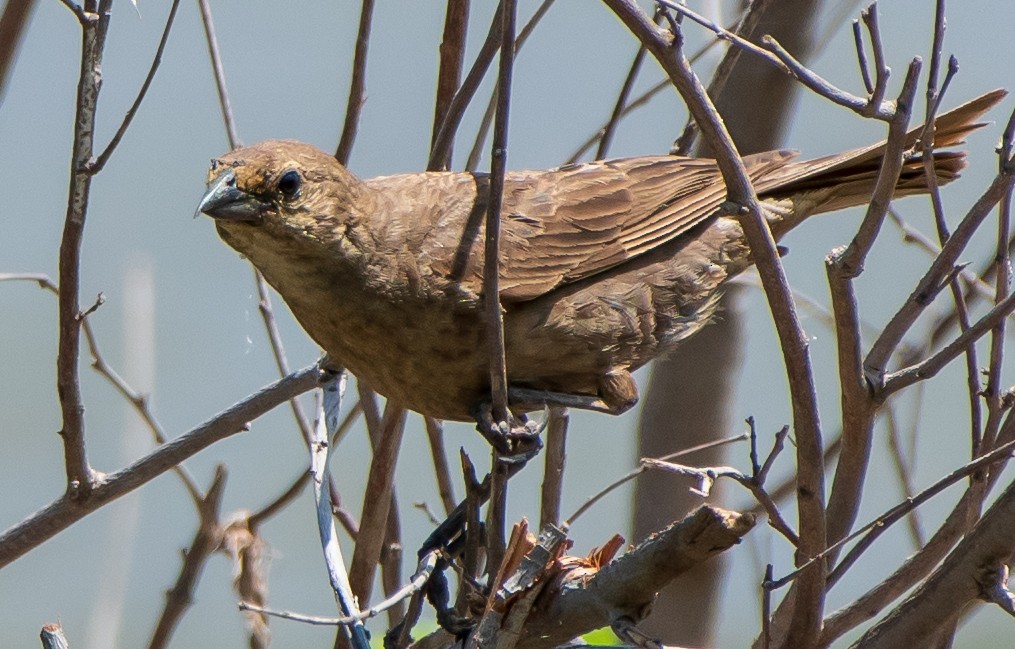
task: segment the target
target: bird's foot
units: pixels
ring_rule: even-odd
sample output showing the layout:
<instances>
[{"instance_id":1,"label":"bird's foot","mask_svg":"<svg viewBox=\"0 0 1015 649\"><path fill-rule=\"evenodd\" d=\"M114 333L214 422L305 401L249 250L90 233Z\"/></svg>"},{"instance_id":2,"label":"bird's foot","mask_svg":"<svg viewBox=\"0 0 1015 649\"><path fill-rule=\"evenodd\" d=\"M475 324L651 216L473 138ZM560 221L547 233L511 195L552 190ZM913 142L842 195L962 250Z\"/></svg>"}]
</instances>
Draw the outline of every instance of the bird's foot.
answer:
<instances>
[{"instance_id":1,"label":"bird's foot","mask_svg":"<svg viewBox=\"0 0 1015 649\"><path fill-rule=\"evenodd\" d=\"M494 417L492 405L488 402L483 402L476 407L473 413L477 423L477 429L498 453L500 461L511 464L524 463L536 456L543 446L540 436L545 427L544 423L531 421L522 414L516 415L509 412L505 421Z\"/></svg>"}]
</instances>

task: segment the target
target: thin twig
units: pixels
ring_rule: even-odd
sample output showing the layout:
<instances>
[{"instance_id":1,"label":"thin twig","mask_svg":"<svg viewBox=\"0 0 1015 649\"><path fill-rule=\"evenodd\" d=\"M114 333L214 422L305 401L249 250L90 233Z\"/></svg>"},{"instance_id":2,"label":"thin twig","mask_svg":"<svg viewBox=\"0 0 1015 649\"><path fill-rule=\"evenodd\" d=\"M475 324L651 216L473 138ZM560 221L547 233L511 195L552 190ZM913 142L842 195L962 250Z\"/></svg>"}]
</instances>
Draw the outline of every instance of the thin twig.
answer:
<instances>
[{"instance_id":1,"label":"thin twig","mask_svg":"<svg viewBox=\"0 0 1015 649\"><path fill-rule=\"evenodd\" d=\"M273 383L234 404L206 422L161 446L117 472L106 476L94 486L91 496L87 501L77 502L67 493L0 534L0 569L97 509L143 485L214 443L239 432L249 429L249 422L290 398L316 386L321 372L315 363Z\"/></svg>"},{"instance_id":2,"label":"thin twig","mask_svg":"<svg viewBox=\"0 0 1015 649\"><path fill-rule=\"evenodd\" d=\"M936 257L941 251L941 247L920 231L904 220L895 209L890 209L888 214L891 220L898 228L902 236L902 240L907 243L911 243L932 257ZM982 298L991 298L995 296L989 285L973 271L963 267L957 276L963 280L967 290Z\"/></svg>"},{"instance_id":3,"label":"thin twig","mask_svg":"<svg viewBox=\"0 0 1015 649\"><path fill-rule=\"evenodd\" d=\"M303 470L295 479L290 482L290 486L284 490L281 494L259 510L248 517L248 524L251 529L255 529L279 512L296 499L301 493L310 479L311 475L310 471Z\"/></svg>"},{"instance_id":4,"label":"thin twig","mask_svg":"<svg viewBox=\"0 0 1015 649\"><path fill-rule=\"evenodd\" d=\"M979 320L942 349L922 362L886 375L881 393L887 395L920 381L932 377L953 359L965 352L969 344L977 340L989 331L995 328L1015 311L1015 294L1011 294L1000 302Z\"/></svg>"},{"instance_id":5,"label":"thin twig","mask_svg":"<svg viewBox=\"0 0 1015 649\"><path fill-rule=\"evenodd\" d=\"M82 318L81 329L92 359L92 368L107 380L131 405L147 426L157 444L164 444L167 440L164 430L150 409L148 397L132 388L106 361L99 348L97 340L88 318ZM0 281L35 281L39 286L55 295L59 295L59 289L45 273L0 273ZM204 497L186 468L182 464L172 469L178 474L193 502L199 506Z\"/></svg>"},{"instance_id":6,"label":"thin twig","mask_svg":"<svg viewBox=\"0 0 1015 649\"><path fill-rule=\"evenodd\" d=\"M267 284L261 272L252 265L255 284L258 294L258 306L267 335L274 360L280 376L285 376L290 372L281 335L278 329ZM312 434L310 423L303 411L298 399L293 398L289 403L299 430L305 443L308 444Z\"/></svg>"},{"instance_id":7,"label":"thin twig","mask_svg":"<svg viewBox=\"0 0 1015 649\"><path fill-rule=\"evenodd\" d=\"M497 92L494 88L482 118L465 166L465 170L472 171L478 167L487 136L496 111L497 101ZM543 0L532 16L519 32L514 45L516 57L529 36L552 5L555 0Z\"/></svg>"},{"instance_id":8,"label":"thin twig","mask_svg":"<svg viewBox=\"0 0 1015 649\"><path fill-rule=\"evenodd\" d=\"M990 349L990 359L987 371L987 379L983 394L987 407L988 415L983 438L983 447L987 448L995 442L999 432L1004 400L1001 382L1007 319L1002 319L991 332ZM1004 301L1011 293L1011 251L1009 246L1011 227L1011 209L1013 188L1009 186L999 205L997 237L993 267L997 269L995 280L994 303L998 304ZM1012 113L1004 131L998 153L1000 170L1012 162L1012 151L1015 146L1015 111Z\"/></svg>"},{"instance_id":9,"label":"thin twig","mask_svg":"<svg viewBox=\"0 0 1015 649\"><path fill-rule=\"evenodd\" d=\"M384 600L366 609L358 611L354 615L338 617L332 617L310 616L288 611L280 611L261 607L245 602L240 602L239 606L240 610L257 612L266 615L316 625L326 625L331 626L355 624L376 616L392 607L420 590L428 580L436 565L438 553L434 551L426 554L422 557L415 573L411 578L409 582Z\"/></svg>"},{"instance_id":10,"label":"thin twig","mask_svg":"<svg viewBox=\"0 0 1015 649\"><path fill-rule=\"evenodd\" d=\"M35 6L37 0L7 0L0 16L0 106L2 106L11 72L14 66L24 33Z\"/></svg>"},{"instance_id":11,"label":"thin twig","mask_svg":"<svg viewBox=\"0 0 1015 649\"><path fill-rule=\"evenodd\" d=\"M574 512L561 523L560 527L565 531L569 530L576 520L604 497L619 487L645 472L650 467L640 462L638 467L610 483L590 497ZM736 436L728 437L704 443L687 449L683 449L654 459L662 461L670 460L703 450L714 448L728 444L749 440L749 435L745 433Z\"/></svg>"},{"instance_id":12,"label":"thin twig","mask_svg":"<svg viewBox=\"0 0 1015 649\"><path fill-rule=\"evenodd\" d=\"M502 35L501 31L502 1L496 10L486 39L472 67L448 106L445 117L437 134L433 141L427 167L431 171L445 170L450 167L451 151L457 130L465 111L478 89L487 70L500 46Z\"/></svg>"},{"instance_id":13,"label":"thin twig","mask_svg":"<svg viewBox=\"0 0 1015 649\"><path fill-rule=\"evenodd\" d=\"M358 537L350 567L350 582L354 592L361 601L369 601L374 579L375 569L380 559L386 531L396 464L403 435L406 416L405 409L390 401L386 405L382 427L382 434L377 443L371 463L365 490Z\"/></svg>"},{"instance_id":14,"label":"thin twig","mask_svg":"<svg viewBox=\"0 0 1015 649\"><path fill-rule=\"evenodd\" d=\"M896 505L872 521L842 539L804 565L785 576L772 582L772 588L778 589L797 578L808 565L825 557L853 539L864 536L862 540L850 550L828 575L829 584L835 583L873 542L879 536L889 527L908 513L945 489L981 469L1011 457L1015 446L1014 440L987 454L976 459L951 472L914 496Z\"/></svg>"},{"instance_id":15,"label":"thin twig","mask_svg":"<svg viewBox=\"0 0 1015 649\"><path fill-rule=\"evenodd\" d=\"M774 39L768 36L762 37L762 42L768 50L758 46L723 28L686 7L671 0L657 0L658 3L683 15L714 32L719 37L769 62L783 72L789 75L817 94L839 105L847 108L861 115L889 121L892 111L891 107L882 103L872 113L869 100L857 96L838 88L799 62Z\"/></svg>"},{"instance_id":16,"label":"thin twig","mask_svg":"<svg viewBox=\"0 0 1015 649\"><path fill-rule=\"evenodd\" d=\"M889 131L881 165L864 219L847 248L834 256L838 273L845 279L857 277L862 271L865 259L879 233L903 167L906 144L906 134L911 114L922 61L917 57L910 64L903 87L889 122Z\"/></svg>"},{"instance_id":17,"label":"thin twig","mask_svg":"<svg viewBox=\"0 0 1015 649\"><path fill-rule=\"evenodd\" d=\"M110 21L111 0L100 0L97 7L97 20L81 20L82 39L71 162L71 180L59 255L58 336L57 385L62 417L61 434L63 438L64 458L68 494L74 499L87 500L97 479L87 459L83 416L84 408L80 388L78 369L81 317L79 302L79 279L82 242L92 176L86 167L92 159L98 95L100 90L103 48Z\"/></svg>"},{"instance_id":18,"label":"thin twig","mask_svg":"<svg viewBox=\"0 0 1015 649\"><path fill-rule=\"evenodd\" d=\"M545 435L546 445L544 452L544 472L541 488L539 529L543 529L548 525L560 525L560 507L562 498L564 474L566 462L566 447L569 418L569 414L566 408L558 407L550 407Z\"/></svg>"},{"instance_id":19,"label":"thin twig","mask_svg":"<svg viewBox=\"0 0 1015 649\"><path fill-rule=\"evenodd\" d=\"M232 112L229 97L226 87L224 70L218 46L209 0L198 0L207 45L214 75L220 108L227 133L230 149L235 149L242 145Z\"/></svg>"},{"instance_id":20,"label":"thin twig","mask_svg":"<svg viewBox=\"0 0 1015 649\"><path fill-rule=\"evenodd\" d=\"M508 127L513 64L516 4L514 0L503 0L500 5L501 41L498 77L498 104L496 112L491 162L489 197L487 205L484 252L483 289L491 388L491 405L493 421L506 423L509 419L503 321L499 287L500 257L499 252L500 226L507 160Z\"/></svg>"},{"instance_id":21,"label":"thin twig","mask_svg":"<svg viewBox=\"0 0 1015 649\"><path fill-rule=\"evenodd\" d=\"M426 431L429 442L434 469L434 473L440 497L445 510L445 515L450 515L457 505L457 501L455 497L451 476L443 439L443 424L438 420L431 417L424 417Z\"/></svg>"},{"instance_id":22,"label":"thin twig","mask_svg":"<svg viewBox=\"0 0 1015 649\"><path fill-rule=\"evenodd\" d=\"M158 47L148 73L133 103L125 115L123 120L107 146L102 152L88 167L91 173L96 174L102 170L128 129L149 89L161 62L165 47L179 7L180 0L173 0Z\"/></svg>"},{"instance_id":23,"label":"thin twig","mask_svg":"<svg viewBox=\"0 0 1015 649\"><path fill-rule=\"evenodd\" d=\"M639 43L639 45L617 97L613 108L600 137L598 147L595 154L595 160L603 160L607 155L627 104L631 92L637 79L647 53L647 49L643 43ZM657 23L661 18L661 14L657 11Z\"/></svg>"},{"instance_id":24,"label":"thin twig","mask_svg":"<svg viewBox=\"0 0 1015 649\"><path fill-rule=\"evenodd\" d=\"M310 442L310 472L313 480L315 507L321 542L330 582L341 613L345 616L353 616L358 609L346 570L331 511L330 494L325 485L328 475L328 461L331 447L329 443L329 429L337 426L337 413L340 407L346 380L345 372L330 375L321 387L323 395L318 401L317 417ZM369 649L369 642L362 622L355 622L342 628L353 649Z\"/></svg>"},{"instance_id":25,"label":"thin twig","mask_svg":"<svg viewBox=\"0 0 1015 649\"><path fill-rule=\"evenodd\" d=\"M886 439L890 454L895 475L899 483L900 490L905 498L911 498L915 490L912 481L915 461L911 461L903 451L900 431L893 401L886 403L885 416L887 431ZM925 541L918 510L912 510L906 518L911 538L911 542L914 549L920 548L925 545Z\"/></svg>"},{"instance_id":26,"label":"thin twig","mask_svg":"<svg viewBox=\"0 0 1015 649\"><path fill-rule=\"evenodd\" d=\"M864 46L862 32L859 21L854 19L852 22L852 28L857 58L862 81L866 90L869 95L873 93L874 88L872 79L870 74L869 65Z\"/></svg>"},{"instance_id":27,"label":"thin twig","mask_svg":"<svg viewBox=\"0 0 1015 649\"><path fill-rule=\"evenodd\" d=\"M865 358L864 367L867 378L871 381L877 393L883 388L883 376L888 359L895 351L906 333L944 285L943 281L955 266L957 259L982 222L1015 182L1015 169L1009 160L988 187L969 210L911 294L885 327Z\"/></svg>"},{"instance_id":28,"label":"thin twig","mask_svg":"<svg viewBox=\"0 0 1015 649\"><path fill-rule=\"evenodd\" d=\"M443 34L439 49L439 65L434 110L434 120L431 136L431 147L434 145L441 125L446 117L451 102L459 86L464 62L466 37L468 29L469 0L449 0L446 7Z\"/></svg>"},{"instance_id":29,"label":"thin twig","mask_svg":"<svg viewBox=\"0 0 1015 649\"><path fill-rule=\"evenodd\" d=\"M738 47L727 47L725 53L716 67L709 84L707 91L710 97L719 98L723 93L743 50ZM755 0L748 4L745 12L737 21L735 33L746 40L754 36L756 30L768 10L774 3L769 0ZM681 134L676 140L671 150L671 154L682 155L690 155L698 134L698 126L690 114ZM692 65L695 59L691 57Z\"/></svg>"},{"instance_id":30,"label":"thin twig","mask_svg":"<svg viewBox=\"0 0 1015 649\"><path fill-rule=\"evenodd\" d=\"M222 529L219 518L226 477L226 471L224 465L218 465L212 483L198 508L200 518L197 531L191 543L183 553L183 562L177 579L173 587L167 591L165 602L147 649L160 649L167 646L184 613L192 605L194 592L201 573L209 557L222 543Z\"/></svg>"},{"instance_id":31,"label":"thin twig","mask_svg":"<svg viewBox=\"0 0 1015 649\"><path fill-rule=\"evenodd\" d=\"M871 39L871 45L874 61L875 75L873 92L871 90L866 110L862 113L866 116L874 116L881 107L887 90L887 84L890 74L890 70L885 62L884 48L877 20L877 6L875 1L861 12L861 19L867 29Z\"/></svg>"},{"instance_id":32,"label":"thin twig","mask_svg":"<svg viewBox=\"0 0 1015 649\"><path fill-rule=\"evenodd\" d=\"M360 19L357 35L350 86L342 135L335 154L335 158L344 165L348 164L358 127L360 116L365 99L365 82L367 55L374 5L374 0L362 0Z\"/></svg>"}]
</instances>

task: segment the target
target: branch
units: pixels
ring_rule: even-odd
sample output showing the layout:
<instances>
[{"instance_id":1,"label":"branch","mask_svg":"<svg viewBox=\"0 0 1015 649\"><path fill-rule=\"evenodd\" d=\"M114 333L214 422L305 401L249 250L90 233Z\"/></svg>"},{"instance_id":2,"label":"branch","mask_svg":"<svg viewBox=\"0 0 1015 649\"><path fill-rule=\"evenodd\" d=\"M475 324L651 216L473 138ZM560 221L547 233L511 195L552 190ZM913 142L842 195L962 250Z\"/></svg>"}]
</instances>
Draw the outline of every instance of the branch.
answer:
<instances>
[{"instance_id":1,"label":"branch","mask_svg":"<svg viewBox=\"0 0 1015 649\"><path fill-rule=\"evenodd\" d=\"M353 591L361 601L369 601L374 581L375 568L380 558L387 524L396 465L403 435L406 415L405 409L390 401L386 405L382 427L382 433L375 448L366 485L357 542L350 566L350 581Z\"/></svg>"},{"instance_id":2,"label":"branch","mask_svg":"<svg viewBox=\"0 0 1015 649\"><path fill-rule=\"evenodd\" d=\"M478 167L491 123L492 124L497 104L497 92L495 88L490 97L479 126L465 166L466 171L473 171ZM532 16L519 32L514 44L515 57L517 57L522 47L532 32L552 5L555 0L543 0Z\"/></svg>"},{"instance_id":3,"label":"branch","mask_svg":"<svg viewBox=\"0 0 1015 649\"><path fill-rule=\"evenodd\" d=\"M472 67L450 103L439 130L434 138L427 167L428 172L449 169L451 158L451 151L457 130L465 111L478 89L487 70L500 46L501 40L502 2L496 10L486 39Z\"/></svg>"},{"instance_id":4,"label":"branch","mask_svg":"<svg viewBox=\"0 0 1015 649\"><path fill-rule=\"evenodd\" d=\"M258 294L258 306L268 338L273 357L280 375L285 376L290 372L282 340L276 322L267 283L259 270L255 267L251 266L254 272L254 279ZM305 443L308 444L312 434L311 426L300 405L299 400L294 398L289 403L299 430Z\"/></svg>"},{"instance_id":5,"label":"branch","mask_svg":"<svg viewBox=\"0 0 1015 649\"><path fill-rule=\"evenodd\" d=\"M81 326L92 360L92 368L106 379L132 406L148 427L157 443L164 444L167 439L161 426L149 408L149 400L147 396L135 390L107 363L99 348L97 339L92 329L88 318L83 318ZM45 273L0 273L0 281L34 281L43 289L59 296L59 289ZM173 468L180 478L194 503L199 505L203 497L193 478L182 464Z\"/></svg>"},{"instance_id":6,"label":"branch","mask_svg":"<svg viewBox=\"0 0 1015 649\"><path fill-rule=\"evenodd\" d=\"M464 61L466 37L468 29L469 0L449 0L447 3L442 40L439 47L439 66L434 111L434 119L431 137L431 148L435 144L440 128L446 117L452 101L459 87ZM451 156L450 149L447 156Z\"/></svg>"},{"instance_id":7,"label":"branch","mask_svg":"<svg viewBox=\"0 0 1015 649\"><path fill-rule=\"evenodd\" d=\"M1001 564L1009 563L1015 550L1011 532L1015 527L1015 483L1012 483L929 579L898 607L865 634L855 646L862 649L908 648L922 646L932 646L940 629L955 621L965 607L982 596L982 577L985 571L996 571Z\"/></svg>"},{"instance_id":8,"label":"branch","mask_svg":"<svg viewBox=\"0 0 1015 649\"><path fill-rule=\"evenodd\" d=\"M489 197L487 206L484 253L483 286L491 390L492 414L495 422L507 422L509 417L507 389L507 375L504 345L504 329L499 287L500 257L499 253L500 225L507 159L508 126L514 53L516 0L502 0L500 5L501 41L498 76L497 105L491 161Z\"/></svg>"},{"instance_id":9,"label":"branch","mask_svg":"<svg viewBox=\"0 0 1015 649\"><path fill-rule=\"evenodd\" d=\"M159 447L127 467L96 482L88 499L80 501L67 494L0 534L0 569L17 559L82 518L112 501L136 489L214 443L239 432L249 429L249 422L287 400L316 386L320 375L318 365L314 364L273 383L235 404L199 426Z\"/></svg>"},{"instance_id":10,"label":"branch","mask_svg":"<svg viewBox=\"0 0 1015 649\"><path fill-rule=\"evenodd\" d=\"M148 649L161 649L169 644L171 637L183 615L193 602L194 591L201 573L208 558L220 546L222 539L222 529L219 522L220 508L225 486L226 472L224 465L218 465L211 485L198 507L200 519L195 536L183 555L183 563L174 586L166 594L165 604L148 645Z\"/></svg>"},{"instance_id":11,"label":"branch","mask_svg":"<svg viewBox=\"0 0 1015 649\"><path fill-rule=\"evenodd\" d=\"M25 30L35 6L36 0L7 0L0 16L0 106L6 93L7 84L16 59Z\"/></svg>"},{"instance_id":12,"label":"branch","mask_svg":"<svg viewBox=\"0 0 1015 649\"><path fill-rule=\"evenodd\" d=\"M230 148L235 149L241 145L226 87L225 78L210 6L208 0L198 0L208 49L214 75L219 102Z\"/></svg>"},{"instance_id":13,"label":"branch","mask_svg":"<svg viewBox=\"0 0 1015 649\"><path fill-rule=\"evenodd\" d=\"M540 598L541 604L529 617L518 643L518 649L547 649L566 643L577 635L608 625L620 617L627 616L636 621L643 619L659 590L685 572L736 544L755 524L755 517L705 506L652 536L634 549L603 567L591 577L580 571L569 580L549 585Z\"/></svg>"},{"instance_id":14,"label":"branch","mask_svg":"<svg viewBox=\"0 0 1015 649\"><path fill-rule=\"evenodd\" d=\"M797 441L797 467L798 517L801 522L799 556L802 562L824 550L826 543L823 456L816 393L806 337L794 307L792 297L773 237L762 214L762 209L737 150L702 85L691 69L681 50L681 34L671 33L673 41L653 24L633 0L603 0L653 54L683 98L708 144L713 150L726 187L728 212L736 216L742 226L763 284L782 348L792 400L794 430ZM797 582L798 594L787 646L810 646L817 637L822 616L824 593L824 569L814 565L806 576Z\"/></svg>"},{"instance_id":15,"label":"branch","mask_svg":"<svg viewBox=\"0 0 1015 649\"><path fill-rule=\"evenodd\" d=\"M560 526L560 510L566 461L566 446L569 418L568 409L560 407L551 407L549 411L545 437L546 441L546 448L544 452L544 473L541 485L540 530L549 525Z\"/></svg>"},{"instance_id":16,"label":"branch","mask_svg":"<svg viewBox=\"0 0 1015 649\"><path fill-rule=\"evenodd\" d=\"M310 456L310 471L313 483L316 515L321 543L330 583L342 615L350 615L358 610L346 571L332 511L329 491L326 485L328 478L328 461L330 456L329 431L338 428L338 413L344 393L347 378L343 370L335 374L329 374L328 379L322 383L322 395L318 402L317 419L313 428L309 446ZM353 649L369 649L369 643L362 622L358 621L342 628Z\"/></svg>"},{"instance_id":17,"label":"branch","mask_svg":"<svg viewBox=\"0 0 1015 649\"><path fill-rule=\"evenodd\" d=\"M416 573L411 577L410 581L384 600L351 616L337 617L325 617L305 615L288 611L282 611L265 608L245 602L239 604L240 610L249 611L271 616L283 618L315 625L324 625L333 626L354 624L378 615L392 607L415 593L420 591L432 574L437 562L437 552L433 551L424 555L418 564Z\"/></svg>"},{"instance_id":18,"label":"branch","mask_svg":"<svg viewBox=\"0 0 1015 649\"><path fill-rule=\"evenodd\" d=\"M424 417L426 432L428 437L438 490L446 515L450 515L456 506L456 502L443 439L443 426L440 420L430 417Z\"/></svg>"},{"instance_id":19,"label":"branch","mask_svg":"<svg viewBox=\"0 0 1015 649\"><path fill-rule=\"evenodd\" d=\"M885 327L881 335L872 346L864 362L865 374L874 387L876 396L882 391L886 364L907 332L944 285L944 281L953 269L961 252L994 206L1000 201L1015 182L1015 168L1009 160L1001 169L990 185L970 209L906 301Z\"/></svg>"},{"instance_id":20,"label":"branch","mask_svg":"<svg viewBox=\"0 0 1015 649\"><path fill-rule=\"evenodd\" d=\"M670 0L657 0L658 3L689 18L714 32L719 37L764 59L795 79L817 94L862 116L875 118L887 121L891 118L892 110L891 106L873 102L851 94L838 88L809 69L797 60L774 39L769 36L761 38L766 50L726 30L682 5Z\"/></svg>"},{"instance_id":21,"label":"branch","mask_svg":"<svg viewBox=\"0 0 1015 649\"><path fill-rule=\"evenodd\" d=\"M150 87L156 73L161 63L164 50L180 4L180 0L173 0L165 26L151 66L135 100L127 112L119 127L110 142L98 157L88 167L90 173L97 174L102 170L128 129Z\"/></svg>"},{"instance_id":22,"label":"branch","mask_svg":"<svg viewBox=\"0 0 1015 649\"><path fill-rule=\"evenodd\" d=\"M344 165L348 164L358 127L360 115L365 99L365 79L367 52L371 28L374 0L362 0L360 19L357 36L350 87L343 130L339 144L334 157Z\"/></svg>"},{"instance_id":23,"label":"branch","mask_svg":"<svg viewBox=\"0 0 1015 649\"><path fill-rule=\"evenodd\" d=\"M863 376L860 326L853 281L862 271L865 260L880 232L903 167L908 125L916 91L920 62L918 58L911 63L890 123L884 154L865 217L847 248L834 250L825 261L835 317L843 428L842 447L827 507L828 542L835 543L849 532L857 518L871 451L873 426L878 404L871 399ZM875 63L880 71L883 64L880 46L875 46ZM873 98L877 93L877 85L885 82L879 71ZM876 33L876 21L870 27Z\"/></svg>"},{"instance_id":24,"label":"branch","mask_svg":"<svg viewBox=\"0 0 1015 649\"><path fill-rule=\"evenodd\" d=\"M58 623L53 624L48 624L43 627L40 633L40 639L44 649L69 649L69 644L63 632L62 626Z\"/></svg>"},{"instance_id":25,"label":"branch","mask_svg":"<svg viewBox=\"0 0 1015 649\"><path fill-rule=\"evenodd\" d=\"M949 344L929 358L917 364L889 374L884 377L884 384L881 391L882 395L889 395L918 381L933 377L954 358L966 352L970 344L1001 324L1015 309L1015 294L1011 294L1001 301L977 322L964 331Z\"/></svg>"},{"instance_id":26,"label":"branch","mask_svg":"<svg viewBox=\"0 0 1015 649\"><path fill-rule=\"evenodd\" d=\"M78 369L81 317L79 302L79 280L81 249L92 175L87 169L92 157L98 96L101 84L101 68L103 49L110 18L111 0L101 0L98 6L97 19L81 20L82 38L80 68L77 89L71 164L71 181L59 254L59 270L58 279L60 290L58 299L59 331L57 366L57 384L63 423L60 433L63 437L65 469L67 477L67 494L74 500L87 500L97 478L88 462L85 445L84 426L84 407L80 391Z\"/></svg>"}]
</instances>

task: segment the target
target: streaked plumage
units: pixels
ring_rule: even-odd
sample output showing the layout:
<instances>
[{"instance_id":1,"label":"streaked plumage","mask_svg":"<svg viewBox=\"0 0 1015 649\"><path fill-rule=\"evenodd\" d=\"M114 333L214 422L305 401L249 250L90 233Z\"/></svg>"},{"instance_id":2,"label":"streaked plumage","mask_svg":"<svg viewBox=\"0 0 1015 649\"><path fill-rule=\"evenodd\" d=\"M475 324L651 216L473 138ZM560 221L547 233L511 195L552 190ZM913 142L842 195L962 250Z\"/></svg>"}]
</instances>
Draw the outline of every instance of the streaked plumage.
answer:
<instances>
[{"instance_id":1,"label":"streaked plumage","mask_svg":"<svg viewBox=\"0 0 1015 649\"><path fill-rule=\"evenodd\" d=\"M481 174L436 172L389 176L360 181L330 156L309 145L290 141L268 141L229 153L214 161L202 210L215 218L220 236L261 270L314 340L371 387L415 411L445 419L469 420L489 389L482 303L483 234L489 179ZM723 282L750 265L749 250L736 219L716 215L726 190L713 160L655 156L572 165L550 170L509 172L502 212L501 269L508 375L519 410L539 408L543 390L553 393L550 400L617 413L629 408L638 397L630 372L668 350L710 320ZM777 239L809 215L867 203L885 146L878 145L799 163L792 152L775 150L743 159L758 193L768 207L770 225ZM936 147L956 146L1004 92L995 90L937 118ZM905 167L896 196L926 192L921 159L915 154ZM964 165L964 153L937 151L934 166L939 184L953 180Z\"/></svg>"}]
</instances>

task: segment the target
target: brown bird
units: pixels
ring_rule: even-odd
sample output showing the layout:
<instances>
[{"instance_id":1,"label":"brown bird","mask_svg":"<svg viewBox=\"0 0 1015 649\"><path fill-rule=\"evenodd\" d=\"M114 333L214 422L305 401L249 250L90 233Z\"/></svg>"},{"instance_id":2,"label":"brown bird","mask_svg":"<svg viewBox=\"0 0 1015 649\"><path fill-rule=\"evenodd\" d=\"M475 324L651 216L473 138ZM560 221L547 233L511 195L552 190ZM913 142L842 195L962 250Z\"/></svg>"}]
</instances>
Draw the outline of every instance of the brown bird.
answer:
<instances>
[{"instance_id":1,"label":"brown bird","mask_svg":"<svg viewBox=\"0 0 1015 649\"><path fill-rule=\"evenodd\" d=\"M304 329L334 359L378 392L415 411L442 419L490 421L488 356L483 309L483 236L490 177L480 173L427 172L360 180L329 155L309 145L291 141L268 141L234 151L212 161L208 190L198 210L214 218L221 238L255 265L282 296ZM639 397L631 372L672 348L710 321L723 283L753 263L738 220L719 212L727 192L714 160L667 156L649 156L569 165L549 170L508 172L501 215L500 298L503 308L510 407L518 414L555 404L619 414L634 405ZM798 163L792 151L772 151L743 158L776 239L810 216L868 203L885 148L883 143ZM935 147L953 147L981 124L975 121L1006 94L998 89L936 118ZM921 155L911 151L896 189L896 197L928 192ZM952 181L965 164L964 152L935 150L934 169L938 185ZM920 128L909 133L908 146L916 144Z\"/></svg>"}]
</instances>

